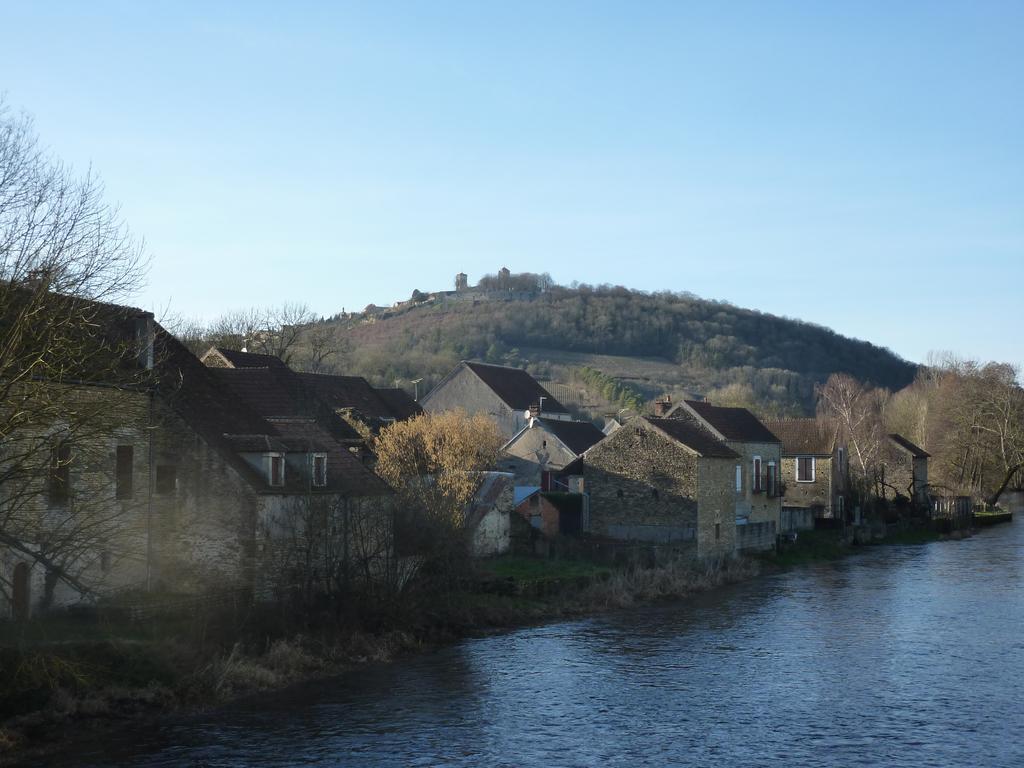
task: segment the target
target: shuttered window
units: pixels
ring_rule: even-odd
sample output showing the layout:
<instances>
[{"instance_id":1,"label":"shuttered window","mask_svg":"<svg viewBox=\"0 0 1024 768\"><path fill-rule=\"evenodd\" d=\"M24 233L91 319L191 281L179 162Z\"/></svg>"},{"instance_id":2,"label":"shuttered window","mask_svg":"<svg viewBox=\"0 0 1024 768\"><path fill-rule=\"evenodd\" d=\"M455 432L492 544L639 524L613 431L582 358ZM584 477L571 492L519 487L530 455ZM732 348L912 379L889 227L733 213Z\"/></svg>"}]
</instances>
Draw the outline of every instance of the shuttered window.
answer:
<instances>
[{"instance_id":1,"label":"shuttered window","mask_svg":"<svg viewBox=\"0 0 1024 768\"><path fill-rule=\"evenodd\" d=\"M813 482L815 479L815 461L814 457L798 457L796 461L796 478L797 482Z\"/></svg>"},{"instance_id":2,"label":"shuttered window","mask_svg":"<svg viewBox=\"0 0 1024 768\"><path fill-rule=\"evenodd\" d=\"M134 449L132 445L118 445L116 449L116 471L115 482L116 486L115 495L117 499L122 500L131 499L133 494Z\"/></svg>"}]
</instances>

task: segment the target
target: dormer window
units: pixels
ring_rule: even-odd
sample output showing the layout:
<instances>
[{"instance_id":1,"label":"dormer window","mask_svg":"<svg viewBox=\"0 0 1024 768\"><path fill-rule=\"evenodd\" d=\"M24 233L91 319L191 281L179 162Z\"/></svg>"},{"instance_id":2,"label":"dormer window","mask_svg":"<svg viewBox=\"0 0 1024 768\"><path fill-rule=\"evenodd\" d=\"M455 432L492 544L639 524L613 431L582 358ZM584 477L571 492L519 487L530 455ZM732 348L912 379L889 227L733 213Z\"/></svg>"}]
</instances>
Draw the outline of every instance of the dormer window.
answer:
<instances>
[{"instance_id":1,"label":"dormer window","mask_svg":"<svg viewBox=\"0 0 1024 768\"><path fill-rule=\"evenodd\" d=\"M285 459L283 454L279 453L270 453L265 455L266 459L268 482L270 486L279 487L283 486L285 482Z\"/></svg>"},{"instance_id":2,"label":"dormer window","mask_svg":"<svg viewBox=\"0 0 1024 768\"><path fill-rule=\"evenodd\" d=\"M327 484L327 453L315 453L312 457L312 483L314 487L325 487Z\"/></svg>"}]
</instances>

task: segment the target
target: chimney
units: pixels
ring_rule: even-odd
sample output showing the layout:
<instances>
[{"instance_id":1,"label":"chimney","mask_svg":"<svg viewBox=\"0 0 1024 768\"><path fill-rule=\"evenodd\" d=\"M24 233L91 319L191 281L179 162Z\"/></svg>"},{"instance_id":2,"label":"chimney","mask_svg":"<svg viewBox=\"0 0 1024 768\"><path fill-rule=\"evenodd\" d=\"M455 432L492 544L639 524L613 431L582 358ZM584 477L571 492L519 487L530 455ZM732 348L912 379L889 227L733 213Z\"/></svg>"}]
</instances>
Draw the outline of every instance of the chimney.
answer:
<instances>
[{"instance_id":1,"label":"chimney","mask_svg":"<svg viewBox=\"0 0 1024 768\"><path fill-rule=\"evenodd\" d=\"M540 404L529 405L530 416L531 420L539 417L541 412Z\"/></svg>"},{"instance_id":2,"label":"chimney","mask_svg":"<svg viewBox=\"0 0 1024 768\"><path fill-rule=\"evenodd\" d=\"M654 415L657 417L666 417L672 409L672 404L671 395L665 395L656 399L654 405Z\"/></svg>"}]
</instances>

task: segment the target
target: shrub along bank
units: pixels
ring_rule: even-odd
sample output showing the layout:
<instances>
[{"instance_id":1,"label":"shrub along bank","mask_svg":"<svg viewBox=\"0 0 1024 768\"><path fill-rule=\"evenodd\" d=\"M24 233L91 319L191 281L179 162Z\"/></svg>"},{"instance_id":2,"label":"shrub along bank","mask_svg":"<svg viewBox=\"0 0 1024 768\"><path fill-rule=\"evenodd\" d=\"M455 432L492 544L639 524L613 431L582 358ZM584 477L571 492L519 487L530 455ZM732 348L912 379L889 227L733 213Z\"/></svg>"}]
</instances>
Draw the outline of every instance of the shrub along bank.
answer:
<instances>
[{"instance_id":1,"label":"shrub along bank","mask_svg":"<svg viewBox=\"0 0 1024 768\"><path fill-rule=\"evenodd\" d=\"M411 590L393 599L338 610L336 605L298 615L279 606L259 608L241 605L174 615L157 615L139 623L122 614L101 612L77 618L62 616L3 626L0 636L0 758L4 753L29 758L35 752L59 748L71 722L106 727L113 721L151 717L171 711L204 708L256 691L283 687L310 678L330 676L365 661L386 661L400 654L463 638L566 616L576 616L658 600L676 598L755 576L761 568L758 561L736 557L714 562L679 560L657 568L613 568L579 560L555 560L510 556L480 563L474 577L446 591Z\"/></svg>"}]
</instances>

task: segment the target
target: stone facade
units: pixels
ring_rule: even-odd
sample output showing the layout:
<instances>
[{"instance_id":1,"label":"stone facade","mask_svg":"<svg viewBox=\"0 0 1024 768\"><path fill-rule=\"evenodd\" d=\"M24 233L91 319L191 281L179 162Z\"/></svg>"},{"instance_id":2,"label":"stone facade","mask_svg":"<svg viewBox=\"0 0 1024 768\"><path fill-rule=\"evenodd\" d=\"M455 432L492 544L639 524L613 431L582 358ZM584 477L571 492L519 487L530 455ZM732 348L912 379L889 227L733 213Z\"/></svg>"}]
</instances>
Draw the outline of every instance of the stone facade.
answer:
<instances>
[{"instance_id":1,"label":"stone facade","mask_svg":"<svg viewBox=\"0 0 1024 768\"><path fill-rule=\"evenodd\" d=\"M541 486L542 473L546 471L556 472L563 469L579 457L544 426L542 420L537 420L532 427L522 430L503 448L502 465L514 473L516 477L516 484L520 486Z\"/></svg>"},{"instance_id":2,"label":"stone facade","mask_svg":"<svg viewBox=\"0 0 1024 768\"><path fill-rule=\"evenodd\" d=\"M55 502L50 488L49 450L33 473L6 487L0 505L7 529L27 541L48 535L47 530L73 530L73 526L94 526L94 532L79 538L85 544L75 563L58 563L73 579L48 578L50 567L9 547L0 552L0 585L11 584L11 589L0 589L0 616L16 615L21 618L83 600L83 590L95 598L151 591L179 594L192 594L243 590L261 593L261 583L281 575L271 572L278 562L280 539L294 534L294 529L282 532L282 510L310 494L274 492L261 486L239 455L213 446L183 420L158 394L103 386L75 387L79 408L106 412L109 416L67 442L66 497ZM327 492L328 502L346 510L336 529L357 518L373 538L348 537L349 546L383 551L390 542L391 512L384 498L372 525L352 511L365 501ZM288 454L288 473L299 471L295 455ZM60 434L61 424L55 421L51 432ZM19 594L12 589L18 576Z\"/></svg>"},{"instance_id":3,"label":"stone facade","mask_svg":"<svg viewBox=\"0 0 1024 768\"><path fill-rule=\"evenodd\" d=\"M746 512L747 522L756 523L766 522L773 523L779 530L782 501L779 493L772 494L765 481L765 473L774 468L777 473L781 465L781 445L777 443L760 443L733 441L726 440L725 444L740 455L741 459L734 465L734 490L736 469L738 465L743 490L737 494L737 518L742 517ZM760 459L762 477L760 483L760 490L755 490L756 484L753 470L755 457Z\"/></svg>"},{"instance_id":4,"label":"stone facade","mask_svg":"<svg viewBox=\"0 0 1024 768\"><path fill-rule=\"evenodd\" d=\"M787 456L782 458L782 477L786 487L783 502L785 507L813 509L818 517L832 517L835 504L835 498L839 491L837 463L831 456ZM810 460L813 464L813 480L797 480L797 463L801 458Z\"/></svg>"},{"instance_id":5,"label":"stone facade","mask_svg":"<svg viewBox=\"0 0 1024 768\"><path fill-rule=\"evenodd\" d=\"M897 494L910 498L917 503L924 504L928 502L928 455L916 455L890 439L882 450L880 458L880 492L886 499L893 500Z\"/></svg>"},{"instance_id":6,"label":"stone facade","mask_svg":"<svg viewBox=\"0 0 1024 768\"><path fill-rule=\"evenodd\" d=\"M421 404L425 411L435 413L461 409L472 415L481 413L494 419L504 437L509 440L527 424L528 420L523 411L512 409L465 366L461 366L454 373L422 399Z\"/></svg>"},{"instance_id":7,"label":"stone facade","mask_svg":"<svg viewBox=\"0 0 1024 768\"><path fill-rule=\"evenodd\" d=\"M593 533L614 538L628 538L659 542L695 541L701 557L732 553L735 545L735 521L733 492L730 485L734 460L705 458L668 437L638 417L592 448L585 456L587 487L590 498L590 528Z\"/></svg>"},{"instance_id":8,"label":"stone facade","mask_svg":"<svg viewBox=\"0 0 1024 768\"><path fill-rule=\"evenodd\" d=\"M157 589L181 593L235 588L250 584L256 496L237 472L157 399L147 392L83 386L76 393L82 408L105 404L113 416L104 423L96 422L92 431L68 440L67 498L55 502L48 489L49 469L40 465L36 478L26 478L18 493L23 502L15 520L7 513L8 529L19 529L19 535L28 539L31 529L23 522L36 518L41 536L49 529L71 531L86 548L74 563L59 555L55 559L79 583L96 595ZM53 580L47 589L47 567L27 556L8 550L3 557L4 579L22 562L30 571L29 613L60 607L82 599L81 591L64 580ZM14 595L4 594L0 616L13 611ZM85 526L94 527L95 533L84 533Z\"/></svg>"}]
</instances>

